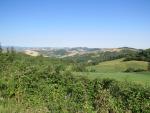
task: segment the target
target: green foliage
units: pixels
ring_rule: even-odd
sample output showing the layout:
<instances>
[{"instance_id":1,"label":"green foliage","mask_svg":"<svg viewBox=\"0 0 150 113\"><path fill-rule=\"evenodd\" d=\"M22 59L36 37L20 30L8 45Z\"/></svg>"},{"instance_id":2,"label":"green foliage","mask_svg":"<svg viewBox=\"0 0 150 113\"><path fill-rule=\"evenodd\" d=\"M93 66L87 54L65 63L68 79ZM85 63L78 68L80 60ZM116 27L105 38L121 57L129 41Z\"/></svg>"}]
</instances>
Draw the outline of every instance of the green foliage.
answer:
<instances>
[{"instance_id":1,"label":"green foliage","mask_svg":"<svg viewBox=\"0 0 150 113\"><path fill-rule=\"evenodd\" d=\"M80 55L76 55L71 57L68 57L64 58L64 59L76 62L77 63L83 63L87 65L87 66L92 65L96 65L101 62L108 61L116 59L122 58L128 54L128 53L123 51L117 52L112 52L106 51L108 52L102 52L92 53Z\"/></svg>"},{"instance_id":2,"label":"green foliage","mask_svg":"<svg viewBox=\"0 0 150 113\"><path fill-rule=\"evenodd\" d=\"M73 64L72 69L72 71L79 72L83 72L88 71L86 69L86 65L83 63L75 63L77 64Z\"/></svg>"},{"instance_id":3,"label":"green foliage","mask_svg":"<svg viewBox=\"0 0 150 113\"><path fill-rule=\"evenodd\" d=\"M141 72L146 70L140 69L128 68L123 72Z\"/></svg>"},{"instance_id":4,"label":"green foliage","mask_svg":"<svg viewBox=\"0 0 150 113\"><path fill-rule=\"evenodd\" d=\"M148 71L150 71L150 61L148 64Z\"/></svg>"},{"instance_id":5,"label":"green foliage","mask_svg":"<svg viewBox=\"0 0 150 113\"><path fill-rule=\"evenodd\" d=\"M0 54L1 54L3 50L2 49L1 42L0 44Z\"/></svg>"},{"instance_id":6,"label":"green foliage","mask_svg":"<svg viewBox=\"0 0 150 113\"><path fill-rule=\"evenodd\" d=\"M73 70L68 70L68 66L73 66L74 64L59 59L51 58L43 58L42 56L36 57L31 57L20 53L16 53L11 51L12 52L0 54L0 89L0 112L7 113L28 113L26 112L35 113L80 113L90 113L95 112L99 113L112 112L125 113L128 111L135 113L141 112L146 113L150 112L149 104L150 102L150 88L143 86L134 84L130 84L116 81L111 79L104 79L98 80L100 79L91 80L84 77L76 77L70 72ZM80 68L84 67L81 64L78 64Z\"/></svg>"},{"instance_id":7,"label":"green foliage","mask_svg":"<svg viewBox=\"0 0 150 113\"><path fill-rule=\"evenodd\" d=\"M147 50L141 50L138 52L131 54L127 56L126 57L125 61L133 60L144 61L150 61L150 49L145 49Z\"/></svg>"},{"instance_id":8,"label":"green foliage","mask_svg":"<svg viewBox=\"0 0 150 113\"><path fill-rule=\"evenodd\" d=\"M145 71L144 70L146 71L148 66L148 62L144 61L133 61L135 60L131 61L122 61L125 59L116 59L118 60L107 61L97 64L99 65L92 66L88 66L87 68L88 70L95 69L95 72L103 72L108 73L112 72L110 73L122 72L126 71L126 70L131 68L132 69L136 71L136 70L139 71L137 70L141 71L139 70L143 71L141 70Z\"/></svg>"}]
</instances>

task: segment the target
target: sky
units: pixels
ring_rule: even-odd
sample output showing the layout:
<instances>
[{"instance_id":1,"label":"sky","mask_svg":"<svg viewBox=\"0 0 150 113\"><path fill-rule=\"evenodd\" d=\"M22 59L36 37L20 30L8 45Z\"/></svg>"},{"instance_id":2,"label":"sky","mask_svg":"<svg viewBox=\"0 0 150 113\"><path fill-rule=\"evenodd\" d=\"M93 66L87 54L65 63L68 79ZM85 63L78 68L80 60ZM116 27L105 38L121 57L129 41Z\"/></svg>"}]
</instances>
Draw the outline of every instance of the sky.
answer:
<instances>
[{"instance_id":1,"label":"sky","mask_svg":"<svg viewBox=\"0 0 150 113\"><path fill-rule=\"evenodd\" d=\"M108 48L124 47L145 48L150 48L150 0L0 0L0 41L2 45L7 46L37 47L75 47Z\"/></svg>"}]
</instances>

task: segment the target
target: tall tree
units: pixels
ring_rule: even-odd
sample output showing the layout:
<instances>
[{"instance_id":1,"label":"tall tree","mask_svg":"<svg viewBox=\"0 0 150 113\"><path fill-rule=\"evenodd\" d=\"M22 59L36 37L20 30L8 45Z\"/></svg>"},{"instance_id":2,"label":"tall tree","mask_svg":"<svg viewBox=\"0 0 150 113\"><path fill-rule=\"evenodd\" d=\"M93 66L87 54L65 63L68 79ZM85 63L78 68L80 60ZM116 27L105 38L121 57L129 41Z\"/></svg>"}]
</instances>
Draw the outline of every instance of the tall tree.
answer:
<instances>
[{"instance_id":1,"label":"tall tree","mask_svg":"<svg viewBox=\"0 0 150 113\"><path fill-rule=\"evenodd\" d=\"M6 53L10 53L10 51L8 47L6 49Z\"/></svg>"},{"instance_id":2,"label":"tall tree","mask_svg":"<svg viewBox=\"0 0 150 113\"><path fill-rule=\"evenodd\" d=\"M13 55L15 52L15 51L14 47L12 47L11 46L10 51Z\"/></svg>"},{"instance_id":3,"label":"tall tree","mask_svg":"<svg viewBox=\"0 0 150 113\"><path fill-rule=\"evenodd\" d=\"M0 42L0 53L2 53L2 47Z\"/></svg>"}]
</instances>

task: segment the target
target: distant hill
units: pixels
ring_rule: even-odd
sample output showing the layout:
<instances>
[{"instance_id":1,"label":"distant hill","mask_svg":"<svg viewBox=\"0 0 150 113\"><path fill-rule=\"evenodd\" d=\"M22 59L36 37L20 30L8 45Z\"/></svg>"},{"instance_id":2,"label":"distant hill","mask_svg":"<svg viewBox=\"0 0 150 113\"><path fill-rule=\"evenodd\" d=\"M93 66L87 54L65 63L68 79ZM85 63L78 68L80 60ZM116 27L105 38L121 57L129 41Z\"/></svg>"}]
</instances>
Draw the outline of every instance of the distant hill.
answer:
<instances>
[{"instance_id":1,"label":"distant hill","mask_svg":"<svg viewBox=\"0 0 150 113\"><path fill-rule=\"evenodd\" d=\"M113 52L128 51L132 52L133 51L139 51L139 49L131 48L127 47L115 48L95 48L79 47L70 48L66 47L62 48L48 47L14 47L16 51L20 52L24 52L24 53L32 56L32 54L29 54L29 51L33 51L31 52L35 53L39 55L42 55L46 57L56 57L60 58L69 57L79 56L93 54L97 55L98 53L103 52ZM3 47L4 49L5 51L7 47Z\"/></svg>"}]
</instances>

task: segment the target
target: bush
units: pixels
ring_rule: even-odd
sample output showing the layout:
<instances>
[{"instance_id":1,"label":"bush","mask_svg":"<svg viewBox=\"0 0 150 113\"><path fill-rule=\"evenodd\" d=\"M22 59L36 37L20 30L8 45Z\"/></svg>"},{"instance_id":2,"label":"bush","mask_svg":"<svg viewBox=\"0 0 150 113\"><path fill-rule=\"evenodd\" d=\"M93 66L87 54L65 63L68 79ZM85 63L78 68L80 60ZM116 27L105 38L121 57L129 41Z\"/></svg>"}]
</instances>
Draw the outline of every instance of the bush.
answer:
<instances>
[{"instance_id":1,"label":"bush","mask_svg":"<svg viewBox=\"0 0 150 113\"><path fill-rule=\"evenodd\" d=\"M146 70L142 69L139 69L129 68L124 71L125 72L142 72Z\"/></svg>"},{"instance_id":2,"label":"bush","mask_svg":"<svg viewBox=\"0 0 150 113\"><path fill-rule=\"evenodd\" d=\"M148 71L150 71L150 62L149 60L148 67Z\"/></svg>"}]
</instances>

